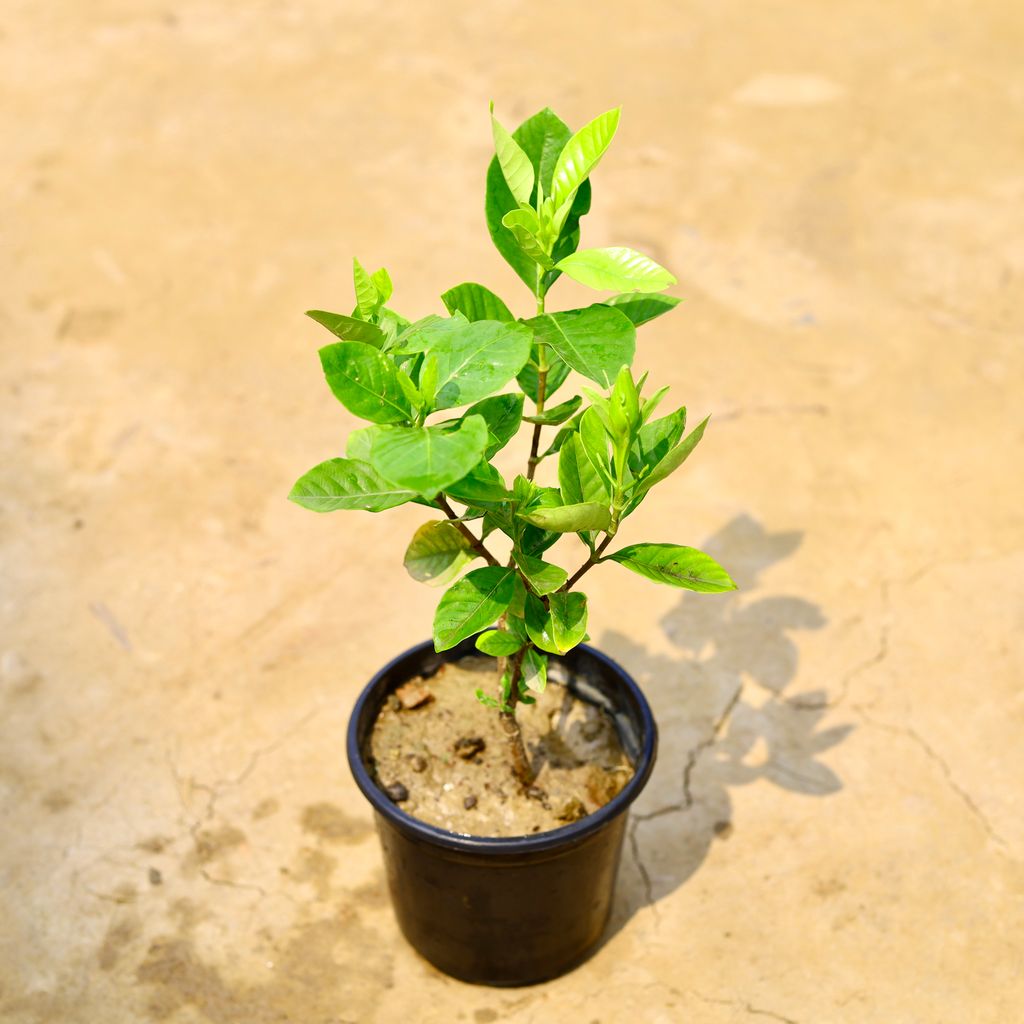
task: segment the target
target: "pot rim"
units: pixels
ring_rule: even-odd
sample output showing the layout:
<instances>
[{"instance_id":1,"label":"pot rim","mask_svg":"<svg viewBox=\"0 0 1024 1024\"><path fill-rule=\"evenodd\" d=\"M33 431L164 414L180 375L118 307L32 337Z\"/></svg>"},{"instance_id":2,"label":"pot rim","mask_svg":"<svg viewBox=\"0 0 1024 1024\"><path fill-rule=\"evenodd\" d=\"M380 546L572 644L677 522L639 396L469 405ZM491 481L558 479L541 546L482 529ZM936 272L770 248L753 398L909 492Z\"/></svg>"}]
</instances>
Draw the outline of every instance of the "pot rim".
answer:
<instances>
[{"instance_id":1,"label":"pot rim","mask_svg":"<svg viewBox=\"0 0 1024 1024\"><path fill-rule=\"evenodd\" d=\"M412 647L393 658L376 673L362 691L351 713L347 733L347 755L351 772L359 788L378 814L410 836L451 851L496 856L539 852L576 844L595 833L628 809L646 784L654 765L657 748L657 727L648 701L634 679L613 659L586 643L575 647L597 661L628 691L639 709L641 748L635 765L633 778L611 801L593 813L575 822L540 833L506 837L487 837L457 833L426 823L403 810L391 801L372 779L362 759L359 741L359 723L379 684L399 663L414 655L423 656L435 653L433 641L427 640Z\"/></svg>"}]
</instances>

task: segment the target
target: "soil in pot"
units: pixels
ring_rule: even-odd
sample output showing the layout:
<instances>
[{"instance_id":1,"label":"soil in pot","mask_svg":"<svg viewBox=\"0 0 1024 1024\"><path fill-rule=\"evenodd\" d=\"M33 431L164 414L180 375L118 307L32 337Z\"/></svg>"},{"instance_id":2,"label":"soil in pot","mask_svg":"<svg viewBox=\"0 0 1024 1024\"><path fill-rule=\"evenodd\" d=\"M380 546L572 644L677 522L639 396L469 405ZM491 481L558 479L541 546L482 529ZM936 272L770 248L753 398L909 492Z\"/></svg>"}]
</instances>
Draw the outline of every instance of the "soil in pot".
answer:
<instances>
[{"instance_id":1,"label":"soil in pot","mask_svg":"<svg viewBox=\"0 0 1024 1024\"><path fill-rule=\"evenodd\" d=\"M480 688L487 694L495 690L496 666L494 658L469 657L444 665L428 678L415 678L398 689L380 710L370 740L368 762L379 785L402 810L432 825L461 834L492 837L525 835L556 829L594 812L615 797L632 777L633 769L623 750L612 718L600 708L578 698L557 674L554 663L547 688L532 705L519 705L517 716L534 773L533 786L525 793L511 775L507 740L496 711L480 704L473 695Z\"/></svg>"}]
</instances>

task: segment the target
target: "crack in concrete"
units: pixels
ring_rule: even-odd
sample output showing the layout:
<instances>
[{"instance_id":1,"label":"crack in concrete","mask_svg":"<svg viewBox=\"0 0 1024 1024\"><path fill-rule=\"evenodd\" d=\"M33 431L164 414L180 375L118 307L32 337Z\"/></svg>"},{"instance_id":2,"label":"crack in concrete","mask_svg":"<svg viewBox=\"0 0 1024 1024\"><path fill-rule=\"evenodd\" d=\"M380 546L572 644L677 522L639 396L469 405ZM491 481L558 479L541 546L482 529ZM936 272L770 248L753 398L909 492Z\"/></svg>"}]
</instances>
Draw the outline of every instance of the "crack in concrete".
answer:
<instances>
[{"instance_id":1,"label":"crack in concrete","mask_svg":"<svg viewBox=\"0 0 1024 1024\"><path fill-rule=\"evenodd\" d=\"M690 750L684 767L682 780L683 800L683 809L689 809L694 803L691 787L692 776L701 755L714 744L739 701L743 691L743 683L740 682L726 706L713 724L710 735Z\"/></svg>"},{"instance_id":2,"label":"crack in concrete","mask_svg":"<svg viewBox=\"0 0 1024 1024\"><path fill-rule=\"evenodd\" d=\"M911 726L898 726L875 719L858 708L857 712L865 723L892 734L904 736L912 740L941 771L948 785L959 798L993 842L1006 854L1010 853L1010 845L995 829L985 814L968 792L957 782L947 761L926 739Z\"/></svg>"},{"instance_id":3,"label":"crack in concrete","mask_svg":"<svg viewBox=\"0 0 1024 1024\"><path fill-rule=\"evenodd\" d=\"M650 875L642 858L636 832L640 820L634 820L629 831L629 838L632 855L642 879L644 890L644 904L650 907L657 922L660 915L653 896L653 887Z\"/></svg>"},{"instance_id":4,"label":"crack in concrete","mask_svg":"<svg viewBox=\"0 0 1024 1024\"><path fill-rule=\"evenodd\" d=\"M778 1021L782 1024L800 1024L797 1020L767 1009L755 1006L747 1001L713 998L693 989L689 989L690 994L707 1004L724 1006L739 1009L750 1015L766 1017L770 1019Z\"/></svg>"}]
</instances>

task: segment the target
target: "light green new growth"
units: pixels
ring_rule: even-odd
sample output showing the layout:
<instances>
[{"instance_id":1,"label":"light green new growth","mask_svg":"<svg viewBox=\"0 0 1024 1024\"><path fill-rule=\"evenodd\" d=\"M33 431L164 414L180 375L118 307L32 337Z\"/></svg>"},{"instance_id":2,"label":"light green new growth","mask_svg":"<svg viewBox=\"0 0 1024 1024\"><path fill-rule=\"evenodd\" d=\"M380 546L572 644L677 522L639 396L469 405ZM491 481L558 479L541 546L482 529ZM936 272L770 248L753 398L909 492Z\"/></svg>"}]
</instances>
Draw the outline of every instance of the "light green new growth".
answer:
<instances>
[{"instance_id":1,"label":"light green new growth","mask_svg":"<svg viewBox=\"0 0 1024 1024\"><path fill-rule=\"evenodd\" d=\"M517 702L529 703L546 686L548 654L563 655L587 638L587 599L575 586L594 565L608 560L656 582L700 592L730 591L736 584L711 557L693 548L669 543L640 543L606 553L623 521L654 487L682 464L701 440L707 419L686 434L686 408L653 419L667 388L646 397L631 372L637 327L671 310L680 300L658 293L677 282L671 274L644 254L623 246L579 250L580 219L591 207L590 177L615 135L620 109L601 114L574 135L550 109L542 110L510 133L492 116L495 152L486 177L485 215L494 245L530 289L535 309L518 321L503 300L480 284L464 282L441 295L448 317L432 314L412 323L388 307L393 287L386 269L370 274L354 260L355 307L349 315L314 310L308 313L340 340L319 350L329 388L349 411L373 424L351 433L345 458L332 458L314 467L296 482L289 499L316 512L353 509L377 512L413 501L443 514L417 529L404 558L413 579L445 586L434 620L434 648L444 652L476 634L476 648L501 660L496 696L477 691L478 699L500 711L510 738L511 769L524 785L531 777L513 714ZM562 273L593 289L618 293L581 309L547 312L546 295ZM490 461L525 425L532 439L526 470L509 484ZM572 572L549 561L551 547L570 532L578 535L590 554ZM597 385L554 406L548 403L572 370ZM556 459L558 487L535 482L538 466ZM494 533L506 537L512 553L502 562L487 547ZM556 429L546 448L540 443L546 427ZM502 392L513 381L518 391Z\"/></svg>"}]
</instances>

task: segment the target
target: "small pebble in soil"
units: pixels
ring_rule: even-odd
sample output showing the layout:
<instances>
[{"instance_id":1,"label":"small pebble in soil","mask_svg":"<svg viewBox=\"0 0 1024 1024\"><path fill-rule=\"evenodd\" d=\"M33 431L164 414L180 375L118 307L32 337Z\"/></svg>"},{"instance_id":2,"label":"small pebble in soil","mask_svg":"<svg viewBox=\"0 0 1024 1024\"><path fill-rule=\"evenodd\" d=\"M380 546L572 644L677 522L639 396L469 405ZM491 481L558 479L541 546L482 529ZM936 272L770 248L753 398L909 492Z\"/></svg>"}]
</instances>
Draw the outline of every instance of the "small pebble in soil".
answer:
<instances>
[{"instance_id":1,"label":"small pebble in soil","mask_svg":"<svg viewBox=\"0 0 1024 1024\"><path fill-rule=\"evenodd\" d=\"M433 694L423 685L416 681L410 681L397 688L395 694L404 709L413 709L426 704L434 699Z\"/></svg>"},{"instance_id":2,"label":"small pebble in soil","mask_svg":"<svg viewBox=\"0 0 1024 1024\"><path fill-rule=\"evenodd\" d=\"M473 795L465 796L463 803L464 808L468 810L473 809L477 804L477 796Z\"/></svg>"},{"instance_id":3,"label":"small pebble in soil","mask_svg":"<svg viewBox=\"0 0 1024 1024\"><path fill-rule=\"evenodd\" d=\"M390 694L387 700L388 707L394 711L400 711L402 706L400 699L394 694Z\"/></svg>"},{"instance_id":4,"label":"small pebble in soil","mask_svg":"<svg viewBox=\"0 0 1024 1024\"><path fill-rule=\"evenodd\" d=\"M400 782L396 782L384 788L385 792L390 799L396 803L404 802L408 799L409 795L407 788Z\"/></svg>"},{"instance_id":5,"label":"small pebble in soil","mask_svg":"<svg viewBox=\"0 0 1024 1024\"><path fill-rule=\"evenodd\" d=\"M470 760L485 749L486 744L483 738L479 737L462 737L454 743L454 752L461 758L465 760Z\"/></svg>"},{"instance_id":6,"label":"small pebble in soil","mask_svg":"<svg viewBox=\"0 0 1024 1024\"><path fill-rule=\"evenodd\" d=\"M163 880L161 872L155 868L150 868L148 872L148 878L151 885L157 886L161 884Z\"/></svg>"},{"instance_id":7,"label":"small pebble in soil","mask_svg":"<svg viewBox=\"0 0 1024 1024\"><path fill-rule=\"evenodd\" d=\"M540 801L544 801L546 797L544 790L536 786L531 786L526 789L526 794L529 798Z\"/></svg>"},{"instance_id":8,"label":"small pebble in soil","mask_svg":"<svg viewBox=\"0 0 1024 1024\"><path fill-rule=\"evenodd\" d=\"M581 801L576 798L572 798L564 803L557 813L558 819L569 823L579 820L587 815L587 811Z\"/></svg>"},{"instance_id":9,"label":"small pebble in soil","mask_svg":"<svg viewBox=\"0 0 1024 1024\"><path fill-rule=\"evenodd\" d=\"M412 770L417 773L423 772L427 766L427 761L420 755L414 754L409 756Z\"/></svg>"}]
</instances>

